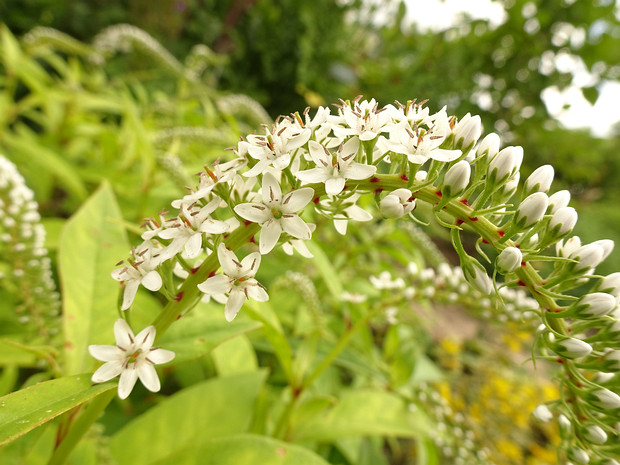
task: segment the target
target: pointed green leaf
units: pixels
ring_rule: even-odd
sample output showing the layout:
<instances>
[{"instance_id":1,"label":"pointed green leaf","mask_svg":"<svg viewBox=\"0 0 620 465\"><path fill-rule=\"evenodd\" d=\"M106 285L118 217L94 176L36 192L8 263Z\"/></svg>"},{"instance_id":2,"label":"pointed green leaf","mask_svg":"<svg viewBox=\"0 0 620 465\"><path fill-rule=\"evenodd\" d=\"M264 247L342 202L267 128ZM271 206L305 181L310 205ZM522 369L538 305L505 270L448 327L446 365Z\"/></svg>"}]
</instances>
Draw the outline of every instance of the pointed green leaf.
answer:
<instances>
[{"instance_id":1,"label":"pointed green leaf","mask_svg":"<svg viewBox=\"0 0 620 465\"><path fill-rule=\"evenodd\" d=\"M84 374L43 382L7 395L0 398L0 446L51 420L61 414L111 389L116 389L116 383L108 383L93 385L88 374Z\"/></svg>"},{"instance_id":2,"label":"pointed green leaf","mask_svg":"<svg viewBox=\"0 0 620 465\"><path fill-rule=\"evenodd\" d=\"M93 368L93 361L87 353L88 344L109 344L113 342L113 325L118 316L116 309L120 285L109 276L117 262L126 256L130 248L124 228L120 224L122 217L113 192L109 184L105 183L98 190L67 223L61 236L58 256L63 298L63 326L65 338L65 350L66 372L70 374L89 370Z\"/></svg>"},{"instance_id":3,"label":"pointed green leaf","mask_svg":"<svg viewBox=\"0 0 620 465\"><path fill-rule=\"evenodd\" d=\"M205 440L220 436L245 432L250 424L253 408L266 376L264 370L227 377L217 378L203 382L181 391L137 418L113 436L110 445L112 454L119 465L144 465L153 463L186 448L193 449L195 445ZM210 459L211 463L228 463L214 461ZM260 462L237 462L241 463L262 463Z\"/></svg>"},{"instance_id":4,"label":"pointed green leaf","mask_svg":"<svg viewBox=\"0 0 620 465\"><path fill-rule=\"evenodd\" d=\"M291 465L329 465L326 461L311 451L303 447L263 436L249 435L237 435L207 440L197 445L185 449L154 463L153 465L194 465L198 463L227 464Z\"/></svg>"}]
</instances>

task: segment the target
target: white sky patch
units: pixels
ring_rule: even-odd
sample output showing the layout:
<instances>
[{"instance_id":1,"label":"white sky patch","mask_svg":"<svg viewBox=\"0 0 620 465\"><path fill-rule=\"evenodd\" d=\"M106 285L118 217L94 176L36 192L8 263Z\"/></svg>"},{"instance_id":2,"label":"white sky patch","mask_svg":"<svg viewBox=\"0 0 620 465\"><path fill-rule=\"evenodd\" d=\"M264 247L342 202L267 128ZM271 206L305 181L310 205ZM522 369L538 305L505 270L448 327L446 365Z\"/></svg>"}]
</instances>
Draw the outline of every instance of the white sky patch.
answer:
<instances>
[{"instance_id":1,"label":"white sky patch","mask_svg":"<svg viewBox=\"0 0 620 465\"><path fill-rule=\"evenodd\" d=\"M474 19L488 19L490 23L491 27L496 27L503 23L507 18L506 12L500 3L490 0L446 0L442 1L434 0L405 0L407 7L406 21L416 23L421 30L442 31L459 23L464 12Z\"/></svg>"}]
</instances>

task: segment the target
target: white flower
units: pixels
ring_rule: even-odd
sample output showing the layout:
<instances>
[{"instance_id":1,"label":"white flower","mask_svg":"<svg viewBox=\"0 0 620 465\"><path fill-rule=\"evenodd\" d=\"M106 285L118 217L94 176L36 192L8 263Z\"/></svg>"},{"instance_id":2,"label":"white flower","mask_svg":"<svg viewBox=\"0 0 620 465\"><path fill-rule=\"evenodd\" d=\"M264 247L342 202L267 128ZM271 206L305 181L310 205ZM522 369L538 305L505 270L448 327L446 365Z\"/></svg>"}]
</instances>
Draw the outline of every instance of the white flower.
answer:
<instances>
[{"instance_id":1,"label":"white flower","mask_svg":"<svg viewBox=\"0 0 620 465\"><path fill-rule=\"evenodd\" d=\"M553 418L553 414L552 413L546 405L542 404L541 404L536 407L532 413L535 418L539 421L545 423L549 421Z\"/></svg>"},{"instance_id":2,"label":"white flower","mask_svg":"<svg viewBox=\"0 0 620 465\"><path fill-rule=\"evenodd\" d=\"M157 332L152 325L144 329L135 336L126 321L119 318L114 325L114 333L117 345L89 345L89 353L98 360L106 362L92 375L92 382L99 383L107 381L119 375L118 396L124 400L131 392L138 378L147 389L153 392L160 391L160 383L154 365L166 363L172 360L175 356L174 352L156 347L152 347Z\"/></svg>"},{"instance_id":3,"label":"white flower","mask_svg":"<svg viewBox=\"0 0 620 465\"><path fill-rule=\"evenodd\" d=\"M335 155L322 145L315 141L311 140L308 144L310 155L317 167L307 170L297 172L295 176L306 184L311 183L325 183L325 189L327 194L332 195L337 195L344 189L346 179L359 180L368 178L376 173L376 166L359 163L353 161L359 149L359 139L356 137L352 137L346 143L341 144Z\"/></svg>"},{"instance_id":4,"label":"white flower","mask_svg":"<svg viewBox=\"0 0 620 465\"><path fill-rule=\"evenodd\" d=\"M496 262L496 266L499 272L503 274L511 273L517 270L521 266L523 258L522 253L519 248L513 247L506 247L498 256Z\"/></svg>"},{"instance_id":5,"label":"white flower","mask_svg":"<svg viewBox=\"0 0 620 465\"><path fill-rule=\"evenodd\" d=\"M310 201L314 194L314 189L307 187L292 191L283 197L278 181L269 173L265 173L263 177L262 193L263 203L244 203L234 207L234 211L243 218L261 224L261 233L259 243L259 249L262 255L271 251L278 241L282 232L286 233L295 238L307 240L311 239L311 231L308 225L298 216L297 212L305 207Z\"/></svg>"},{"instance_id":6,"label":"white flower","mask_svg":"<svg viewBox=\"0 0 620 465\"><path fill-rule=\"evenodd\" d=\"M273 126L271 130L266 129L266 135L247 135L248 144L247 149L250 156L259 161L249 170L243 174L247 177L253 177L264 172L270 165L280 171L289 166L292 156L292 152L305 144L311 136L311 129L302 129L293 125L287 119Z\"/></svg>"},{"instance_id":7,"label":"white flower","mask_svg":"<svg viewBox=\"0 0 620 465\"><path fill-rule=\"evenodd\" d=\"M345 201L341 207L340 211L334 214L334 226L337 232L342 235L345 235L347 230L348 221L351 220L362 222L366 222L372 220L372 215L368 212L355 204L357 200L360 196L360 194L353 194ZM325 205L329 205L332 201L326 200L322 202Z\"/></svg>"},{"instance_id":8,"label":"white flower","mask_svg":"<svg viewBox=\"0 0 620 465\"><path fill-rule=\"evenodd\" d=\"M132 304L140 284L149 290L156 291L160 289L162 285L162 280L160 274L155 270L161 261L157 255L153 253L153 245L150 241L146 241L132 251L133 258L122 268L114 270L111 274L112 278L123 283L124 287L121 310L127 310Z\"/></svg>"},{"instance_id":9,"label":"white flower","mask_svg":"<svg viewBox=\"0 0 620 465\"><path fill-rule=\"evenodd\" d=\"M514 221L515 224L522 229L528 228L543 218L548 206L548 198L546 194L542 192L535 192L524 199L519 206L516 213Z\"/></svg>"},{"instance_id":10,"label":"white flower","mask_svg":"<svg viewBox=\"0 0 620 465\"><path fill-rule=\"evenodd\" d=\"M405 121L393 126L390 131L389 140L382 137L379 141L386 151L388 150L406 155L410 163L419 164L424 164L429 158L440 161L447 162L453 161L460 157L462 153L460 150L451 150L439 148L451 130L444 109L435 116L435 124L428 130L418 127L414 129Z\"/></svg>"},{"instance_id":11,"label":"white flower","mask_svg":"<svg viewBox=\"0 0 620 465\"><path fill-rule=\"evenodd\" d=\"M524 192L528 193L535 192L547 192L550 187L554 177L554 168L550 165L543 165L536 169L526 180L524 186Z\"/></svg>"},{"instance_id":12,"label":"white flower","mask_svg":"<svg viewBox=\"0 0 620 465\"><path fill-rule=\"evenodd\" d=\"M466 149L473 146L476 143L480 136L482 131L480 115L471 116L468 112L455 126L453 130L457 146Z\"/></svg>"},{"instance_id":13,"label":"white flower","mask_svg":"<svg viewBox=\"0 0 620 465\"><path fill-rule=\"evenodd\" d=\"M238 313L247 297L262 302L269 300L269 296L263 287L254 277L259 267L261 259L260 253L256 252L251 253L239 262L235 253L227 249L224 244L220 242L217 252L219 262L224 274L211 276L205 281L197 286L199 290L208 295L220 296L224 295L228 296L225 306L225 316L228 321L232 321Z\"/></svg>"},{"instance_id":14,"label":"white flower","mask_svg":"<svg viewBox=\"0 0 620 465\"><path fill-rule=\"evenodd\" d=\"M232 169L224 170L221 165L215 165L212 170L205 166L206 171L199 173L199 186L189 194L185 195L182 199L174 200L171 205L176 208L183 208L187 209L199 200L203 199L207 199L213 190L218 184L227 182L230 179L236 174L236 170Z\"/></svg>"},{"instance_id":15,"label":"white flower","mask_svg":"<svg viewBox=\"0 0 620 465\"><path fill-rule=\"evenodd\" d=\"M404 188L400 188L393 191L381 200L379 205L381 213L387 218L399 218L413 211L416 205L415 201L412 197L412 192L408 189Z\"/></svg>"},{"instance_id":16,"label":"white flower","mask_svg":"<svg viewBox=\"0 0 620 465\"><path fill-rule=\"evenodd\" d=\"M183 250L183 257L188 259L195 258L199 255L202 250L202 241L204 233L211 234L220 234L229 230L229 225L224 222L210 218L211 213L217 209L221 201L220 197L214 197L207 205L201 208L195 205L188 208L181 208L179 217L173 219L174 223L159 232L159 237L166 239L172 239L172 242L161 252L162 260L166 260Z\"/></svg>"},{"instance_id":17,"label":"white flower","mask_svg":"<svg viewBox=\"0 0 620 465\"><path fill-rule=\"evenodd\" d=\"M344 102L340 110L341 115L348 127L336 125L333 126L333 131L336 138L343 139L348 136L357 135L361 141L367 141L375 139L385 128L391 121L390 112L391 104L378 110L378 105L374 99L367 101L366 100L359 102L356 98L352 106Z\"/></svg>"}]
</instances>

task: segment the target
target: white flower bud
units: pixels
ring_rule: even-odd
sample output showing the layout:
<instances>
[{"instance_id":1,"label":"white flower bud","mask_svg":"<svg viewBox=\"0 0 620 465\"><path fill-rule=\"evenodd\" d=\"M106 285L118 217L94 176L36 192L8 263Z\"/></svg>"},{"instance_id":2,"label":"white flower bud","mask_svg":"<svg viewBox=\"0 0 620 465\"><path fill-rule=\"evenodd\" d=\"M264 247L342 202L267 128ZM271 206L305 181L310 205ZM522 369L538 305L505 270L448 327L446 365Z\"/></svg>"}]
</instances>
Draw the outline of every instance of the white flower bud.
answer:
<instances>
[{"instance_id":1,"label":"white flower bud","mask_svg":"<svg viewBox=\"0 0 620 465\"><path fill-rule=\"evenodd\" d=\"M577 260L578 263L575 264L575 271L596 267L602 262L604 254L604 249L600 246L594 243L592 243L580 247L580 248L572 252L569 256L569 258Z\"/></svg>"},{"instance_id":2,"label":"white flower bud","mask_svg":"<svg viewBox=\"0 0 620 465\"><path fill-rule=\"evenodd\" d=\"M387 218L399 218L411 212L415 207L415 201L412 197L411 191L405 188L400 188L390 193L380 201L380 212Z\"/></svg>"},{"instance_id":3,"label":"white flower bud","mask_svg":"<svg viewBox=\"0 0 620 465\"><path fill-rule=\"evenodd\" d=\"M617 394L607 389L603 388L596 391L592 392L591 401L594 405L600 408L608 410L614 410L620 408L620 396Z\"/></svg>"},{"instance_id":4,"label":"white flower bud","mask_svg":"<svg viewBox=\"0 0 620 465\"><path fill-rule=\"evenodd\" d=\"M448 197L454 197L458 196L464 192L468 185L471 173L471 168L469 163L465 160L461 160L448 169L444 177L443 184L443 194Z\"/></svg>"},{"instance_id":5,"label":"white flower bud","mask_svg":"<svg viewBox=\"0 0 620 465\"><path fill-rule=\"evenodd\" d=\"M482 140L478 147L475 154L479 157L487 154L489 160L493 159L499 152L500 144L500 137L494 133L490 133Z\"/></svg>"},{"instance_id":6,"label":"white flower bud","mask_svg":"<svg viewBox=\"0 0 620 465\"><path fill-rule=\"evenodd\" d=\"M469 284L484 294L490 294L493 290L493 284L491 280L483 266L475 260L472 260L463 266L464 275Z\"/></svg>"},{"instance_id":7,"label":"white flower bud","mask_svg":"<svg viewBox=\"0 0 620 465\"><path fill-rule=\"evenodd\" d=\"M456 142L456 147L465 150L473 146L479 138L482 132L480 116L476 115L472 117L468 112L456 125L453 130Z\"/></svg>"},{"instance_id":8,"label":"white flower bud","mask_svg":"<svg viewBox=\"0 0 620 465\"><path fill-rule=\"evenodd\" d=\"M566 358L572 359L584 357L590 354L593 350L591 346L587 343L579 339L575 338L565 338L554 344L553 350L559 355Z\"/></svg>"},{"instance_id":9,"label":"white flower bud","mask_svg":"<svg viewBox=\"0 0 620 465\"><path fill-rule=\"evenodd\" d=\"M524 186L524 191L528 194L532 192L547 192L550 187L554 177L554 168L550 165L543 165L535 170L526 180Z\"/></svg>"},{"instance_id":10,"label":"white flower bud","mask_svg":"<svg viewBox=\"0 0 620 465\"><path fill-rule=\"evenodd\" d=\"M564 436L572 430L572 425L570 421L565 415L561 414L558 417L558 422L561 434Z\"/></svg>"},{"instance_id":11,"label":"white flower bud","mask_svg":"<svg viewBox=\"0 0 620 465\"><path fill-rule=\"evenodd\" d=\"M578 217L576 210L571 207L562 207L553 211L548 227L548 230L559 237L569 233L574 227L577 221ZM557 228L557 231L553 230Z\"/></svg>"},{"instance_id":12,"label":"white flower bud","mask_svg":"<svg viewBox=\"0 0 620 465\"><path fill-rule=\"evenodd\" d=\"M415 177L415 181L420 182L422 182L426 180L428 175L427 171L421 170L420 170L416 172Z\"/></svg>"},{"instance_id":13,"label":"white flower bud","mask_svg":"<svg viewBox=\"0 0 620 465\"><path fill-rule=\"evenodd\" d=\"M592 244L595 244L600 246L603 250L603 255L601 261L605 260L611 253L613 251L614 245L614 240L604 239L602 240L598 240L593 242Z\"/></svg>"},{"instance_id":14,"label":"white flower bud","mask_svg":"<svg viewBox=\"0 0 620 465\"><path fill-rule=\"evenodd\" d=\"M552 214L559 209L568 206L571 197L569 190L562 190L556 192L549 197L549 203L550 213Z\"/></svg>"},{"instance_id":15,"label":"white flower bud","mask_svg":"<svg viewBox=\"0 0 620 465\"><path fill-rule=\"evenodd\" d=\"M611 274L604 277L601 281L598 289L602 292L607 292L617 298L620 297L620 272L616 272Z\"/></svg>"},{"instance_id":16,"label":"white flower bud","mask_svg":"<svg viewBox=\"0 0 620 465\"><path fill-rule=\"evenodd\" d=\"M558 256L567 258L581 247L581 241L578 236L574 236L570 238L565 242L560 240L556 245L556 252Z\"/></svg>"},{"instance_id":17,"label":"white flower bud","mask_svg":"<svg viewBox=\"0 0 620 465\"><path fill-rule=\"evenodd\" d=\"M539 421L545 423L549 421L553 418L553 414L552 413L546 405L542 404L541 404L536 407L532 413L535 418Z\"/></svg>"},{"instance_id":18,"label":"white flower bud","mask_svg":"<svg viewBox=\"0 0 620 465\"><path fill-rule=\"evenodd\" d=\"M611 369L616 371L620 371L620 350L612 350L606 354L605 357L606 364L606 368Z\"/></svg>"},{"instance_id":19,"label":"white flower bud","mask_svg":"<svg viewBox=\"0 0 620 465\"><path fill-rule=\"evenodd\" d=\"M492 160L487 171L487 175L489 182L499 184L506 180L519 169L523 156L523 150L521 147L509 146L500 151Z\"/></svg>"},{"instance_id":20,"label":"white flower bud","mask_svg":"<svg viewBox=\"0 0 620 465\"><path fill-rule=\"evenodd\" d=\"M582 298L574 305L577 310L576 314L579 317L585 318L600 317L608 314L616 308L617 304L615 297L610 294L598 292L588 294Z\"/></svg>"},{"instance_id":21,"label":"white flower bud","mask_svg":"<svg viewBox=\"0 0 620 465\"><path fill-rule=\"evenodd\" d=\"M572 447L569 451L568 455L571 460L577 464L586 465L590 462L590 458L587 452L580 448Z\"/></svg>"},{"instance_id":22,"label":"white flower bud","mask_svg":"<svg viewBox=\"0 0 620 465\"><path fill-rule=\"evenodd\" d=\"M548 198L546 194L542 192L536 192L524 199L518 207L515 218L515 224L522 229L528 228L543 218L548 206Z\"/></svg>"},{"instance_id":23,"label":"white flower bud","mask_svg":"<svg viewBox=\"0 0 620 465\"><path fill-rule=\"evenodd\" d=\"M513 272L517 270L521 265L523 258L522 253L519 248L513 247L507 247L499 254L496 260L496 268L500 273L505 274Z\"/></svg>"}]
</instances>

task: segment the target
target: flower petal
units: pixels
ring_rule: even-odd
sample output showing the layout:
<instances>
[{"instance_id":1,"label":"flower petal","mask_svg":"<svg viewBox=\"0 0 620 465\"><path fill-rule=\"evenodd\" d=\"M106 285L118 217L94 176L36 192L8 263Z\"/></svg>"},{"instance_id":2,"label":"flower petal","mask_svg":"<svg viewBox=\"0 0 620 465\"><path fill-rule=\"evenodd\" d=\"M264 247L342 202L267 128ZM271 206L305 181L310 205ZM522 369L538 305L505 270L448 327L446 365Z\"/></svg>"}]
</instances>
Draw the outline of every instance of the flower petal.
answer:
<instances>
[{"instance_id":1,"label":"flower petal","mask_svg":"<svg viewBox=\"0 0 620 465\"><path fill-rule=\"evenodd\" d=\"M308 147L310 156L314 162L318 167L322 167L331 165L331 155L324 146L313 140L308 141Z\"/></svg>"},{"instance_id":2,"label":"flower petal","mask_svg":"<svg viewBox=\"0 0 620 465\"><path fill-rule=\"evenodd\" d=\"M122 371L119 382L118 389L118 395L122 400L128 397L136 383L138 376L137 371L132 363L131 365Z\"/></svg>"},{"instance_id":3,"label":"flower petal","mask_svg":"<svg viewBox=\"0 0 620 465\"><path fill-rule=\"evenodd\" d=\"M161 364L167 363L175 358L175 353L172 351L160 348L152 348L148 353L146 358L152 363L156 365Z\"/></svg>"},{"instance_id":4,"label":"flower petal","mask_svg":"<svg viewBox=\"0 0 620 465\"><path fill-rule=\"evenodd\" d=\"M121 349L128 350L132 348L134 343L134 334L130 327L124 319L117 319L114 324L114 332L116 343Z\"/></svg>"},{"instance_id":5,"label":"flower petal","mask_svg":"<svg viewBox=\"0 0 620 465\"><path fill-rule=\"evenodd\" d=\"M208 295L218 294L222 294L230 292L231 288L231 281L229 277L225 275L214 275L202 283L197 285L198 289L202 292Z\"/></svg>"},{"instance_id":6,"label":"flower petal","mask_svg":"<svg viewBox=\"0 0 620 465\"><path fill-rule=\"evenodd\" d=\"M264 302L269 300L269 296L267 292L260 285L256 284L256 285L247 286L246 289L247 296L257 301Z\"/></svg>"},{"instance_id":7,"label":"flower petal","mask_svg":"<svg viewBox=\"0 0 620 465\"><path fill-rule=\"evenodd\" d=\"M311 237L311 232L307 224L297 215L285 215L281 220L282 229L288 234L296 238L300 239L309 240Z\"/></svg>"},{"instance_id":8,"label":"flower petal","mask_svg":"<svg viewBox=\"0 0 620 465\"><path fill-rule=\"evenodd\" d=\"M202 233L193 233L186 242L184 248L184 254L185 258L191 259L196 257L201 254L202 248Z\"/></svg>"},{"instance_id":9,"label":"flower petal","mask_svg":"<svg viewBox=\"0 0 620 465\"><path fill-rule=\"evenodd\" d=\"M156 331L155 327L151 325L145 328L137 334L135 339L136 341L136 349L140 348L143 351L149 351L155 339Z\"/></svg>"},{"instance_id":10,"label":"flower petal","mask_svg":"<svg viewBox=\"0 0 620 465\"><path fill-rule=\"evenodd\" d=\"M106 363L97 369L91 378L91 381L97 383L105 382L119 375L123 370L123 360L118 360Z\"/></svg>"},{"instance_id":11,"label":"flower petal","mask_svg":"<svg viewBox=\"0 0 620 465\"><path fill-rule=\"evenodd\" d=\"M460 150L453 150L441 149L437 148L428 153L429 158L440 161L444 162L448 162L453 161L460 157L462 153Z\"/></svg>"},{"instance_id":12,"label":"flower petal","mask_svg":"<svg viewBox=\"0 0 620 465\"><path fill-rule=\"evenodd\" d=\"M298 171L295 175L298 179L305 183L320 183L325 181L328 179L330 171L324 168L320 168L316 167L318 168L314 168L302 171Z\"/></svg>"},{"instance_id":13,"label":"flower petal","mask_svg":"<svg viewBox=\"0 0 620 465\"><path fill-rule=\"evenodd\" d=\"M125 352L117 347L110 345L89 345L88 350L91 355L96 359L101 361L108 362L119 360L124 358Z\"/></svg>"},{"instance_id":14,"label":"flower petal","mask_svg":"<svg viewBox=\"0 0 620 465\"><path fill-rule=\"evenodd\" d=\"M123 293L123 301L121 306L121 310L127 310L132 304L138 289L139 285L139 280L129 280L131 281L126 281Z\"/></svg>"},{"instance_id":15,"label":"flower petal","mask_svg":"<svg viewBox=\"0 0 620 465\"><path fill-rule=\"evenodd\" d=\"M309 187L304 187L291 192L285 196L282 202L282 213L295 213L302 209L311 201L314 195L314 190Z\"/></svg>"},{"instance_id":16,"label":"flower petal","mask_svg":"<svg viewBox=\"0 0 620 465\"><path fill-rule=\"evenodd\" d=\"M158 272L153 270L148 273L142 278L141 283L145 288L152 291L156 291L160 289L162 285L162 279Z\"/></svg>"},{"instance_id":17,"label":"flower petal","mask_svg":"<svg viewBox=\"0 0 620 465\"><path fill-rule=\"evenodd\" d=\"M137 373L139 378L142 383L149 391L154 392L159 391L161 387L159 378L155 369L152 364L146 361L141 362L143 363L137 363Z\"/></svg>"},{"instance_id":18,"label":"flower petal","mask_svg":"<svg viewBox=\"0 0 620 465\"><path fill-rule=\"evenodd\" d=\"M280 204L282 197L282 193L281 188L277 179L270 173L266 172L263 176L262 183L262 194L263 202L266 206L273 202Z\"/></svg>"},{"instance_id":19,"label":"flower petal","mask_svg":"<svg viewBox=\"0 0 620 465\"><path fill-rule=\"evenodd\" d=\"M228 322L232 321L236 316L241 308L245 299L245 295L241 290L236 290L231 293L227 302L225 306L225 317Z\"/></svg>"},{"instance_id":20,"label":"flower petal","mask_svg":"<svg viewBox=\"0 0 620 465\"><path fill-rule=\"evenodd\" d=\"M371 165L367 165L359 163L351 163L345 170L343 174L345 178L355 180L360 180L368 178L375 174L377 169L376 166Z\"/></svg>"},{"instance_id":21,"label":"flower petal","mask_svg":"<svg viewBox=\"0 0 620 465\"><path fill-rule=\"evenodd\" d=\"M246 256L241 262L242 266L243 266L244 270L247 270L246 276L253 277L256 273L260 265L261 259L261 254L258 252L253 252Z\"/></svg>"},{"instance_id":22,"label":"flower petal","mask_svg":"<svg viewBox=\"0 0 620 465\"><path fill-rule=\"evenodd\" d=\"M327 194L332 195L336 195L342 192L344 188L345 184L345 178L341 176L336 177L332 177L328 179L325 183L325 190Z\"/></svg>"},{"instance_id":23,"label":"flower petal","mask_svg":"<svg viewBox=\"0 0 620 465\"><path fill-rule=\"evenodd\" d=\"M282 228L279 221L271 220L263 225L260 236L259 243L259 250L261 254L265 254L271 251L275 246L282 232Z\"/></svg>"},{"instance_id":24,"label":"flower petal","mask_svg":"<svg viewBox=\"0 0 620 465\"><path fill-rule=\"evenodd\" d=\"M269 220L272 216L271 212L265 205L257 203L244 203L238 205L234 207L234 211L240 216L245 219L253 222L261 224Z\"/></svg>"}]
</instances>

